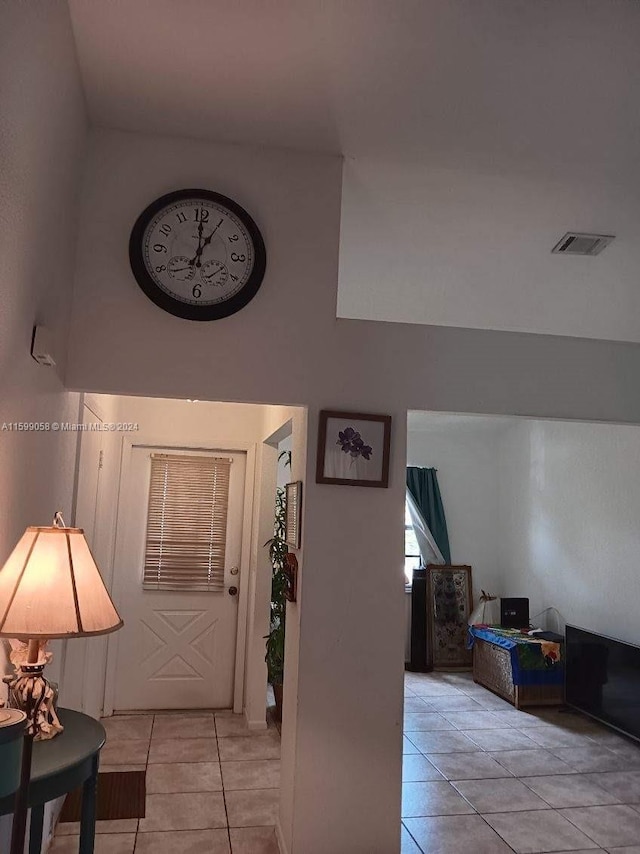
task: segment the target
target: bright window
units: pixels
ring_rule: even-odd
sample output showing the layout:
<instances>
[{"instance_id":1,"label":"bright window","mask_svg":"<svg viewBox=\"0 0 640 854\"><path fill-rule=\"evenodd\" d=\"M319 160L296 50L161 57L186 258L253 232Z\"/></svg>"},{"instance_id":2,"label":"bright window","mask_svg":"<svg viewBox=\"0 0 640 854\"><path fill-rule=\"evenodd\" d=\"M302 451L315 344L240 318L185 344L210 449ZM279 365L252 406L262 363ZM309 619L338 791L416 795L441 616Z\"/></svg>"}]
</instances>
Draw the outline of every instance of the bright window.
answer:
<instances>
[{"instance_id":1,"label":"bright window","mask_svg":"<svg viewBox=\"0 0 640 854\"><path fill-rule=\"evenodd\" d=\"M405 504L405 575L408 585L412 582L413 569L421 567L421 558L418 544L411 521L408 506Z\"/></svg>"}]
</instances>

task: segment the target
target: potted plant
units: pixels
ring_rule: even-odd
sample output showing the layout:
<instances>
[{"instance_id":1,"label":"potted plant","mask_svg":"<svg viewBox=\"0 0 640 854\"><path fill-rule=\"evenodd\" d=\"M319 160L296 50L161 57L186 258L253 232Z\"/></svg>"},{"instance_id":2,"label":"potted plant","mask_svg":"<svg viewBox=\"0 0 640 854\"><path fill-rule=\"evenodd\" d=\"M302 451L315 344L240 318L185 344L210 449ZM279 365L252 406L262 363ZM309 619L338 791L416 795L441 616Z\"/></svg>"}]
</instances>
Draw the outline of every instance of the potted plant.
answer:
<instances>
[{"instance_id":1,"label":"potted plant","mask_svg":"<svg viewBox=\"0 0 640 854\"><path fill-rule=\"evenodd\" d=\"M282 696L284 672L285 629L286 615L286 595L287 578L284 571L285 557L289 553L285 538L286 501L284 488L278 487L276 493L274 528L274 536L265 545L269 547L269 552L272 568L272 577L270 615L270 631L266 638L266 651L265 660L267 664L268 680L273 687L276 704L275 716L280 721L282 713ZM282 451L278 459L285 458L285 465L291 466L291 451Z\"/></svg>"}]
</instances>

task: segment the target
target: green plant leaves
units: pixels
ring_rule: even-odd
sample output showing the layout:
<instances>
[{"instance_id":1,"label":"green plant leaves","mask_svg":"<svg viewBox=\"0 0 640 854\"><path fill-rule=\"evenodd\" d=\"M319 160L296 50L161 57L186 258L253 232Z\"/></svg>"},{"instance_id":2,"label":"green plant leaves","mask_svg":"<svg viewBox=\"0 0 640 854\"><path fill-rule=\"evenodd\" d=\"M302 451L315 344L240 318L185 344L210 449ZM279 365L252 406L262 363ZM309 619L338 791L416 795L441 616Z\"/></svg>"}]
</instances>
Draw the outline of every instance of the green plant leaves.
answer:
<instances>
[{"instance_id":1,"label":"green plant leaves","mask_svg":"<svg viewBox=\"0 0 640 854\"><path fill-rule=\"evenodd\" d=\"M285 541L286 498L284 488L277 488L276 495L274 526L274 536L264 544L269 547L269 555L272 566L272 576L270 618L270 631L266 638L266 651L265 660L267 664L268 679L271 684L281 684L283 680L285 634L287 578L284 571L284 562L289 550ZM288 455L286 464L290 465L291 451L284 451L278 456Z\"/></svg>"}]
</instances>

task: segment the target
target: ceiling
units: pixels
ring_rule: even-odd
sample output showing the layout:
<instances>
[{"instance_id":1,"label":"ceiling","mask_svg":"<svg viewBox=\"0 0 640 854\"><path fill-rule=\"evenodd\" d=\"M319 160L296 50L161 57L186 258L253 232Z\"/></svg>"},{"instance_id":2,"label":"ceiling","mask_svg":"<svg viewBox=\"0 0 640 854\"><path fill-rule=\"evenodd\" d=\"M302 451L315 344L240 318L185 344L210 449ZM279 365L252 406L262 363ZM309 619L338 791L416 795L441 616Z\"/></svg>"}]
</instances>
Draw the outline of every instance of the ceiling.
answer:
<instances>
[{"instance_id":1,"label":"ceiling","mask_svg":"<svg viewBox=\"0 0 640 854\"><path fill-rule=\"evenodd\" d=\"M546 161L592 165L637 165L640 154L640 4L634 0L400 0L142 0L69 0L90 115L95 124L114 128L363 156L435 158L441 161L520 162L523 167Z\"/></svg>"}]
</instances>

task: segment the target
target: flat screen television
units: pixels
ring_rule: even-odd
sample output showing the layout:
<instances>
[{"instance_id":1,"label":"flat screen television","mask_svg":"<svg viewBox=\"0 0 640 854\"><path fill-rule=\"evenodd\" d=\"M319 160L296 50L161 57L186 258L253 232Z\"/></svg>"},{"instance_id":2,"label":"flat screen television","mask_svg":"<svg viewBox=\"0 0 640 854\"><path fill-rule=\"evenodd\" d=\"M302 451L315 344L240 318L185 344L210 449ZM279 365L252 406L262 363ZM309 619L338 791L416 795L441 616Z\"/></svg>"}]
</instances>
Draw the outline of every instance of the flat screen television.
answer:
<instances>
[{"instance_id":1,"label":"flat screen television","mask_svg":"<svg viewBox=\"0 0 640 854\"><path fill-rule=\"evenodd\" d=\"M587 631L577 627L566 625L566 700L567 704L635 738L640 740L640 647Z\"/></svg>"}]
</instances>

